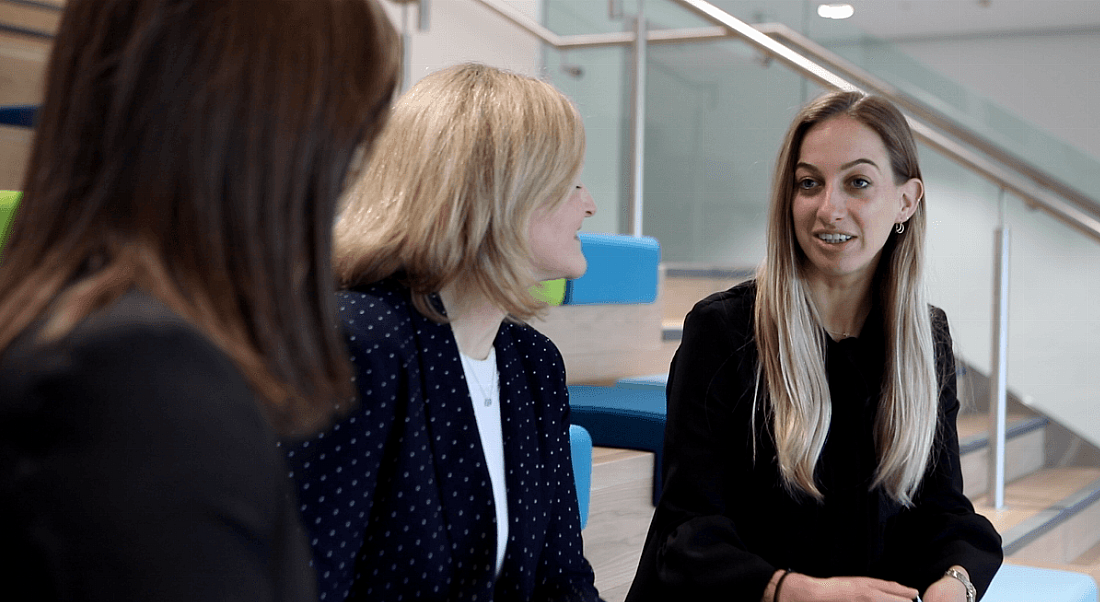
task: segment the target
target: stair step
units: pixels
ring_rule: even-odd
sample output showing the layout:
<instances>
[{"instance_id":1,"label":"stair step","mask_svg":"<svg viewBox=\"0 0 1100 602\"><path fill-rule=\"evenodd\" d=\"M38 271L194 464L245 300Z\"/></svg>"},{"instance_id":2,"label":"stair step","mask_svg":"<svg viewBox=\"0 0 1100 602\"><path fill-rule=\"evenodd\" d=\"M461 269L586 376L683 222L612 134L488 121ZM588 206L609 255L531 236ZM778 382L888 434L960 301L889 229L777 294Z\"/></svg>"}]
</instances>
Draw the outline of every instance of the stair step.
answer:
<instances>
[{"instance_id":1,"label":"stair step","mask_svg":"<svg viewBox=\"0 0 1100 602\"><path fill-rule=\"evenodd\" d=\"M1011 482L1041 469L1046 462L1046 427L1050 422L1044 418L1021 414L1011 414L1007 416L1005 481ZM989 443L988 416L983 414L963 414L958 417L957 424L965 494L972 499L987 493L989 485L988 462L990 448Z\"/></svg>"},{"instance_id":2,"label":"stair step","mask_svg":"<svg viewBox=\"0 0 1100 602\"><path fill-rule=\"evenodd\" d=\"M984 496L975 501L977 509L990 520L1002 535L1005 555L1018 558L1060 563L1071 563L1100 542L1100 533L1095 526L1100 523L1100 468L1064 467L1043 469L1017 480L1007 486L1005 495L1006 509L994 510Z\"/></svg>"},{"instance_id":3,"label":"stair step","mask_svg":"<svg viewBox=\"0 0 1100 602\"><path fill-rule=\"evenodd\" d=\"M585 555L595 570L597 588L605 602L620 602L624 600L635 573L653 512L652 497L655 454L639 451L594 446L592 477L588 524L582 533Z\"/></svg>"}]
</instances>

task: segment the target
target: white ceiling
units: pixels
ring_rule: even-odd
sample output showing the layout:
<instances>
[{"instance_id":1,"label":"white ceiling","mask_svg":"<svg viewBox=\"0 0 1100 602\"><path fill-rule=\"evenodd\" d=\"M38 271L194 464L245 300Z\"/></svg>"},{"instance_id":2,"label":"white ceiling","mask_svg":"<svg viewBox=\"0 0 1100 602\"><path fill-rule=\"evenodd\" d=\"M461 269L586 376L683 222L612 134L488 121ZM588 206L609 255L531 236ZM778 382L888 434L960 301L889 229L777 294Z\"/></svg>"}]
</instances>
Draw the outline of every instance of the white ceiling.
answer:
<instances>
[{"instance_id":1,"label":"white ceiling","mask_svg":"<svg viewBox=\"0 0 1100 602\"><path fill-rule=\"evenodd\" d=\"M856 8L850 23L874 37L897 40L1017 33L1063 33L1088 30L1100 30L1100 0L846 0Z\"/></svg>"}]
</instances>

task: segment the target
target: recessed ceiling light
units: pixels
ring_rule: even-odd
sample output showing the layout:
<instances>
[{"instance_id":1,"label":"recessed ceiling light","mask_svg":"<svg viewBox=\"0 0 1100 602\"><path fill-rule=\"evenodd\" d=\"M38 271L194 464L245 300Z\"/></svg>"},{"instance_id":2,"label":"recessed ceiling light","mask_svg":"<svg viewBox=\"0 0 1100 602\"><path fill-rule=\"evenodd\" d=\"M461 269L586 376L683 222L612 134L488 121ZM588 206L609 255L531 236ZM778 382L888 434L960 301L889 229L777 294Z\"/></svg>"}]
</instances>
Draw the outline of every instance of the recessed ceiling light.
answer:
<instances>
[{"instance_id":1,"label":"recessed ceiling light","mask_svg":"<svg viewBox=\"0 0 1100 602\"><path fill-rule=\"evenodd\" d=\"M832 3L828 4L820 4L817 11L820 17L831 19L846 19L850 17L854 14L854 8L851 4L843 3Z\"/></svg>"}]
</instances>

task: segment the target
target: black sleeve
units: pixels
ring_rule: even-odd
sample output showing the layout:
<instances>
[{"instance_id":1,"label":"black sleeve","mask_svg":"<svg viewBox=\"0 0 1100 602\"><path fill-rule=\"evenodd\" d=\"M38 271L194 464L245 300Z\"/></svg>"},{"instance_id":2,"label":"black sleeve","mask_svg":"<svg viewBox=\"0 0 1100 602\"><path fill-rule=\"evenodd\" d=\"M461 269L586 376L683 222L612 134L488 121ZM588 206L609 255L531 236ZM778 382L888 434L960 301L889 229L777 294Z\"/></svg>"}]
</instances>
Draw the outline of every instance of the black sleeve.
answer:
<instances>
[{"instance_id":1,"label":"black sleeve","mask_svg":"<svg viewBox=\"0 0 1100 602\"><path fill-rule=\"evenodd\" d=\"M737 491L738 484L749 483L751 460L739 461L752 454L752 397L754 393L755 353L750 306L744 296L737 302L721 297L701 301L686 318L682 342L672 362L667 390L668 406L664 451L664 488L630 600L661 599L645 590L654 589L690 594L695 600L759 600L776 567L746 549L739 535L737 511L732 502L735 496L747 494Z\"/></svg>"},{"instance_id":2,"label":"black sleeve","mask_svg":"<svg viewBox=\"0 0 1100 602\"><path fill-rule=\"evenodd\" d=\"M1003 559L1000 536L988 520L975 512L972 504L963 492L963 483L956 423L960 405L957 396L955 360L946 316L940 309L934 309L933 326L935 337L937 370L940 381L940 412L931 465L914 500L914 506L899 516L899 533L895 547L903 557L897 564L908 569L909 574L904 577L908 582L922 584L923 589L943 576L944 571L955 564L967 569L980 597L988 587Z\"/></svg>"},{"instance_id":3,"label":"black sleeve","mask_svg":"<svg viewBox=\"0 0 1100 602\"><path fill-rule=\"evenodd\" d=\"M74 343L35 350L27 356L6 358L0 386L5 396L0 423L0 506L5 523L0 539L5 587L28 594L17 599L211 601L315 600L313 578L308 568L308 551L294 512L284 465L271 431L245 381L228 358L194 330L182 325L139 325L113 327Z\"/></svg>"}]
</instances>

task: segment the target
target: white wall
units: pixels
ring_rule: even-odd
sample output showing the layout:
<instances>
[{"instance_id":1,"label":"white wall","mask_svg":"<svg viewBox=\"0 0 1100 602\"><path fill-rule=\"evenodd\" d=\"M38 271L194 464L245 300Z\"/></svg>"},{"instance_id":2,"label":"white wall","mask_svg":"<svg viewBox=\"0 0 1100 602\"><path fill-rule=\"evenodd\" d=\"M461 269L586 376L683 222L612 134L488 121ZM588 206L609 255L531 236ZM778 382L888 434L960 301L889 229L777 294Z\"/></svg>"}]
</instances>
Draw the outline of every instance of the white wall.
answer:
<instances>
[{"instance_id":1,"label":"white wall","mask_svg":"<svg viewBox=\"0 0 1100 602\"><path fill-rule=\"evenodd\" d=\"M1020 201L1010 198L1006 219L1011 231L1009 387L1035 407L1100 446L1100 256L1100 244L1037 211L1027 210ZM902 51L1100 161L1100 40L1100 32L1069 33L894 41ZM930 236L931 293L935 302L947 309L962 356L983 370L988 370L991 355L992 231L998 220L997 192L991 185L958 173L956 168L923 152L933 226ZM1099 198L1090 173L1080 173L1072 185Z\"/></svg>"},{"instance_id":2,"label":"white wall","mask_svg":"<svg viewBox=\"0 0 1100 602\"><path fill-rule=\"evenodd\" d=\"M900 50L1051 133L1100 161L1100 31L1007 35L998 36L894 41Z\"/></svg>"},{"instance_id":3,"label":"white wall","mask_svg":"<svg viewBox=\"0 0 1100 602\"><path fill-rule=\"evenodd\" d=\"M418 27L418 12L416 6L396 4L387 0L380 0L398 30L407 33L411 55L408 66L409 81L404 84L406 89L426 74L460 62L475 61L533 76L539 76L541 72L541 45L533 36L518 28L489 9L471 0L428 0L430 8L428 30L420 31ZM537 20L541 9L541 0L509 0L508 4Z\"/></svg>"}]
</instances>

